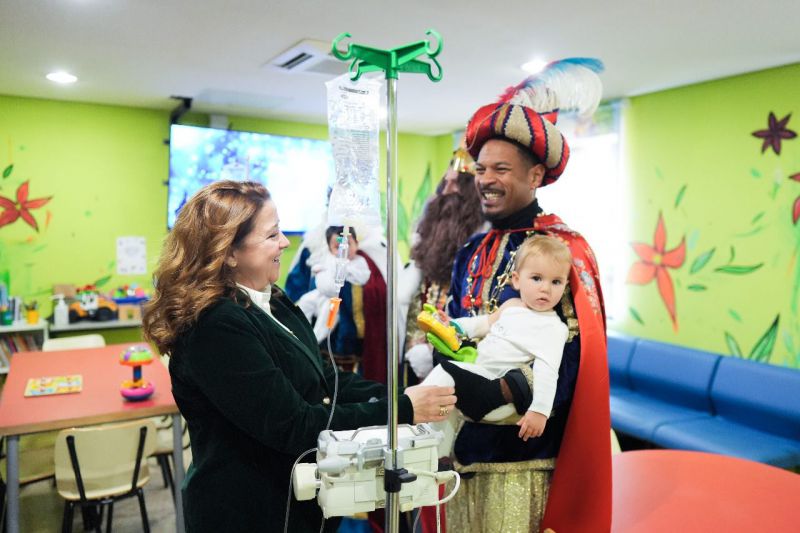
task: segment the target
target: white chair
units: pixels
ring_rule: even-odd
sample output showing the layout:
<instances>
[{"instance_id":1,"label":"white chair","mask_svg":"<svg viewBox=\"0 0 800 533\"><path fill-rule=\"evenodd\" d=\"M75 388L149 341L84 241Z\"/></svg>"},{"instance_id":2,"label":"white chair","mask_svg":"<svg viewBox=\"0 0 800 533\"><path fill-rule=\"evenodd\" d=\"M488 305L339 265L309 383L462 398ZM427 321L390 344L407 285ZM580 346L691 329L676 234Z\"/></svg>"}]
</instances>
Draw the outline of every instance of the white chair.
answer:
<instances>
[{"instance_id":1,"label":"white chair","mask_svg":"<svg viewBox=\"0 0 800 533\"><path fill-rule=\"evenodd\" d=\"M76 349L84 348L103 347L106 345L104 337L99 334L88 334L79 336L52 338L45 340L42 347L42 351L50 351Z\"/></svg>"},{"instance_id":2,"label":"white chair","mask_svg":"<svg viewBox=\"0 0 800 533\"><path fill-rule=\"evenodd\" d=\"M77 504L82 508L99 508L96 525L98 531L103 519L103 512L107 508L106 530L110 532L114 501L134 496L138 497L144 533L150 531L142 487L151 479L146 459L154 452L156 440L156 427L150 419L122 423L64 430L59 432L55 445L55 465L56 487L59 494L65 501L62 531L71 532L74 508Z\"/></svg>"},{"instance_id":3,"label":"white chair","mask_svg":"<svg viewBox=\"0 0 800 533\"><path fill-rule=\"evenodd\" d=\"M170 488L174 499L176 489L174 485L171 458L174 449L173 426L173 416L165 416L163 417L154 419L157 429L156 448L152 455L156 458L161 470L165 488ZM182 428L182 448L184 451L190 449L190 442L188 428L185 419L181 416Z\"/></svg>"}]
</instances>

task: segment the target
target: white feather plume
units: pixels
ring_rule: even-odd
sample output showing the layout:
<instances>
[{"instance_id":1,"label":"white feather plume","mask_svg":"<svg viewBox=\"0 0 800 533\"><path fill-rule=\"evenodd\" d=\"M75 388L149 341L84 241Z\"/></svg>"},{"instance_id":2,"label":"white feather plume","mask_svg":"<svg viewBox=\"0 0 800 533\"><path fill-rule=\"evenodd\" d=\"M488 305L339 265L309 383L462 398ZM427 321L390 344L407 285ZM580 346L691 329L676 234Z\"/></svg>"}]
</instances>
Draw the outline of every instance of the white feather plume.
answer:
<instances>
[{"instance_id":1,"label":"white feather plume","mask_svg":"<svg viewBox=\"0 0 800 533\"><path fill-rule=\"evenodd\" d=\"M527 106L532 108L539 113L547 113L553 111L576 111L579 115L586 116L593 114L600 102L602 94L602 84L598 75L604 69L601 60L590 58L569 58L550 63L542 71L527 78L517 86L511 87L501 96L500 101Z\"/></svg>"}]
</instances>

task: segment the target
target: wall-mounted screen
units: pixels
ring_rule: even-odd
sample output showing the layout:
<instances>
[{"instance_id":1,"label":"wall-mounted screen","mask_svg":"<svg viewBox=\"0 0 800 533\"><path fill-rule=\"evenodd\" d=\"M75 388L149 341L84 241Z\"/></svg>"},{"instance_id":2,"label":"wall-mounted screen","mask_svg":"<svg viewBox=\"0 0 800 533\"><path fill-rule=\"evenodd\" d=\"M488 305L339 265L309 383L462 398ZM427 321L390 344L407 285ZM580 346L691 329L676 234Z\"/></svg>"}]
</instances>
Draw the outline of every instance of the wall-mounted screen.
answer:
<instances>
[{"instance_id":1,"label":"wall-mounted screen","mask_svg":"<svg viewBox=\"0 0 800 533\"><path fill-rule=\"evenodd\" d=\"M222 179L261 181L268 189L277 206L282 230L288 233L304 232L318 224L325 209L328 188L333 184L335 175L331 147L328 141L180 125L172 125L170 136L170 166L168 186L168 227L172 228L179 210L194 193L207 184Z\"/></svg>"}]
</instances>

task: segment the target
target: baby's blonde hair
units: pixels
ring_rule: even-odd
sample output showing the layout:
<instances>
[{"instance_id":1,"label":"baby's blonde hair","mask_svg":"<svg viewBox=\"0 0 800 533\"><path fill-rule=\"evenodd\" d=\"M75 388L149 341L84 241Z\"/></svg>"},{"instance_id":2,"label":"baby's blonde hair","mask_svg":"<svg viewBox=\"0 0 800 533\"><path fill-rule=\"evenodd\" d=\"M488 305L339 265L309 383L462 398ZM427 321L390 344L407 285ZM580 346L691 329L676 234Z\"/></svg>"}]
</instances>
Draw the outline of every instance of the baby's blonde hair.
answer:
<instances>
[{"instance_id":1,"label":"baby's blonde hair","mask_svg":"<svg viewBox=\"0 0 800 533\"><path fill-rule=\"evenodd\" d=\"M515 258L515 271L519 272L525 262L528 258L536 255L550 258L559 264L567 266L571 266L572 260L572 255L567 245L562 241L554 237L546 235L535 235L524 241L517 250Z\"/></svg>"}]
</instances>

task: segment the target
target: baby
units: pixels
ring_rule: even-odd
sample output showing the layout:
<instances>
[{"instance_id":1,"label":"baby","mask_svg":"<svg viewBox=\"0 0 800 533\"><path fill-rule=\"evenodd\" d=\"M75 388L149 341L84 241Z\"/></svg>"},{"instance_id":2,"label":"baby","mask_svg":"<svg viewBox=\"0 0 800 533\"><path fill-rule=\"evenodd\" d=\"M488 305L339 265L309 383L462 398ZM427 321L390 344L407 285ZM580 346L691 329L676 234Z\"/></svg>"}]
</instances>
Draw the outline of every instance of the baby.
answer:
<instances>
[{"instance_id":1,"label":"baby","mask_svg":"<svg viewBox=\"0 0 800 533\"><path fill-rule=\"evenodd\" d=\"M511 282L515 290L519 291L520 297L507 300L493 314L454 319L470 338L483 338L477 345L478 354L475 363L452 362L456 366L489 379L496 379L512 369L527 366L533 361L533 400L527 411L517 423L520 428L519 437L526 441L543 433L552 409L563 350L568 336L568 329L554 310L566 289L572 260L568 247L561 241L553 237L537 235L524 241L517 251L515 269L512 273ZM425 385L454 385L453 377L440 365L434 368L424 381ZM440 448L441 455L449 455L458 420L451 416L446 425L436 428L445 430L445 441ZM517 413L513 404L506 404L488 413L482 420L490 422L499 422Z\"/></svg>"}]
</instances>

